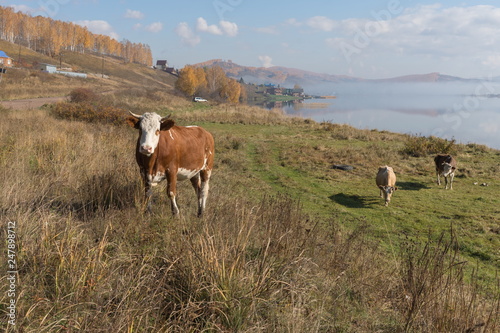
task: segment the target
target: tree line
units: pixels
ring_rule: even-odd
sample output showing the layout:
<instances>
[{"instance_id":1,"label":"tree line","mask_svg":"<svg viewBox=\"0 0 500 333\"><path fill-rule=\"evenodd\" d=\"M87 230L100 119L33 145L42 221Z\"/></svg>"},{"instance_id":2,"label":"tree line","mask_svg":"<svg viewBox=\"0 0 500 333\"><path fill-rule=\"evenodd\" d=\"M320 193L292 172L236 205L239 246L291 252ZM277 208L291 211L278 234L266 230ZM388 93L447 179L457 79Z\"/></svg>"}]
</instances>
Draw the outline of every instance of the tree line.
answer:
<instances>
[{"instance_id":1,"label":"tree line","mask_svg":"<svg viewBox=\"0 0 500 333\"><path fill-rule=\"evenodd\" d=\"M27 14L20 12L16 12L10 7L4 7L0 6L0 39L21 45L52 57L57 57L65 50L81 53L94 52L103 55L108 55L122 58L128 62L132 62L152 66L152 54L149 45L140 43L133 43L127 40L119 42L115 39L108 36L92 33L85 27L69 22L65 22L45 17L39 16L33 17Z\"/></svg>"},{"instance_id":2,"label":"tree line","mask_svg":"<svg viewBox=\"0 0 500 333\"><path fill-rule=\"evenodd\" d=\"M204 68L187 65L179 71L179 78L176 82L176 89L188 96L193 96L197 95L207 97L218 100L226 101L232 103L238 103L247 99L246 89L237 81L227 77L223 69L218 66L208 67Z\"/></svg>"}]
</instances>

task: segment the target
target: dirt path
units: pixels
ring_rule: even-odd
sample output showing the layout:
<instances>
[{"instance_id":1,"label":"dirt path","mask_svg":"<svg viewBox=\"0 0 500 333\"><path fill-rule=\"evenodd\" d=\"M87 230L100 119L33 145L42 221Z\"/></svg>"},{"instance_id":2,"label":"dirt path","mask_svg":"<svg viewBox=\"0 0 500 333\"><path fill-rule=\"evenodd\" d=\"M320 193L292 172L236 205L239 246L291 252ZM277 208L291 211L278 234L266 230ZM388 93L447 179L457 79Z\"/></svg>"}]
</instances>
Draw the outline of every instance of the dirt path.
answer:
<instances>
[{"instance_id":1,"label":"dirt path","mask_svg":"<svg viewBox=\"0 0 500 333\"><path fill-rule=\"evenodd\" d=\"M0 105L6 108L10 108L15 110L28 109L38 108L45 104L54 103L60 101L67 100L67 97L48 97L44 98L40 98L24 99L5 101L0 101Z\"/></svg>"}]
</instances>

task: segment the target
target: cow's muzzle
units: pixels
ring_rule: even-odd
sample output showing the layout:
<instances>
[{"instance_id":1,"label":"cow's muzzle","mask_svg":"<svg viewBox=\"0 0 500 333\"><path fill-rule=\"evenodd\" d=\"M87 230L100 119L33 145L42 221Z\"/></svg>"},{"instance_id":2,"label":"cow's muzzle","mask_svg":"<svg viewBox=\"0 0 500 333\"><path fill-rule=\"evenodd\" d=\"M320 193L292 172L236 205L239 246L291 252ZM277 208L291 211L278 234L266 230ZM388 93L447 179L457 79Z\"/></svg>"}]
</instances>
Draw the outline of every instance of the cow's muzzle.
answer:
<instances>
[{"instance_id":1,"label":"cow's muzzle","mask_svg":"<svg viewBox=\"0 0 500 333\"><path fill-rule=\"evenodd\" d=\"M139 150L140 153L146 155L150 156L154 152L154 148L148 145L144 145L146 146L141 146Z\"/></svg>"}]
</instances>

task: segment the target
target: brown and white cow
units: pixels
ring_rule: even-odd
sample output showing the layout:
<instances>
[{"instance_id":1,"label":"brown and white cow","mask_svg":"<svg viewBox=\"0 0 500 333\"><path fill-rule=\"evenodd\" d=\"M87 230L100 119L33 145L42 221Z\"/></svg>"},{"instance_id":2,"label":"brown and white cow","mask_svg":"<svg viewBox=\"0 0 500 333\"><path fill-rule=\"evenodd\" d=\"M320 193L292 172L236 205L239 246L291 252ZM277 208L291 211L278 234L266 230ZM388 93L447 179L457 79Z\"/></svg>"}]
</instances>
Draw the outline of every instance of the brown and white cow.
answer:
<instances>
[{"instance_id":1,"label":"brown and white cow","mask_svg":"<svg viewBox=\"0 0 500 333\"><path fill-rule=\"evenodd\" d=\"M209 182L214 160L214 140L211 134L202 128L195 126L184 127L175 125L175 121L168 117L162 117L154 112L137 115L130 112L131 116L127 118L128 124L139 130L139 136L136 148L136 158L145 186L145 203L147 210L151 211L151 202L152 188L165 178L167 182L167 194L171 202L171 208L173 215L177 216L180 212L176 202L176 187L177 181L190 179L198 198L198 216L202 215L205 208L209 187Z\"/></svg>"},{"instance_id":2,"label":"brown and white cow","mask_svg":"<svg viewBox=\"0 0 500 333\"><path fill-rule=\"evenodd\" d=\"M385 198L385 206L389 206L388 205L391 199L392 194L397 190L396 183L396 176L394 172L392 167L386 166L382 167L379 167L378 172L376 176L376 184L380 190L380 197Z\"/></svg>"},{"instance_id":3,"label":"brown and white cow","mask_svg":"<svg viewBox=\"0 0 500 333\"><path fill-rule=\"evenodd\" d=\"M443 176L445 179L445 189L448 189L448 182L451 190L454 176L455 169L456 171L457 162L454 157L448 154L439 154L435 156L434 160L436 168L437 180L437 184L441 186L440 176Z\"/></svg>"}]
</instances>

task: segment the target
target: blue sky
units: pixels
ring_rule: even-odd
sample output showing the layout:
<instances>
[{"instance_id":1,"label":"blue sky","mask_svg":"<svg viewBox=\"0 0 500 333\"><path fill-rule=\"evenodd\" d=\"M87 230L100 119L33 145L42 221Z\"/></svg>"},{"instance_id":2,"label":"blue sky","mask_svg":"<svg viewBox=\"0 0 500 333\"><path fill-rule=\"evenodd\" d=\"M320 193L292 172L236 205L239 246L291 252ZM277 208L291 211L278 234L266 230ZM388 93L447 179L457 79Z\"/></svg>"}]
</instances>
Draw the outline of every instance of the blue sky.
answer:
<instances>
[{"instance_id":1,"label":"blue sky","mask_svg":"<svg viewBox=\"0 0 500 333\"><path fill-rule=\"evenodd\" d=\"M380 0L344 1L313 0L298 2L287 1L239 0L132 1L122 0L49 0L0 1L0 5L7 6L35 15L49 16L54 19L74 22L88 27L92 32L106 34L120 40L125 39L150 44L154 60L165 59L176 68L216 58L226 59L242 65L260 67L273 65L297 68L315 72L369 78L386 78L409 74L421 74L435 72L464 77L500 76L500 3L496 1L438 1Z\"/></svg>"}]
</instances>

